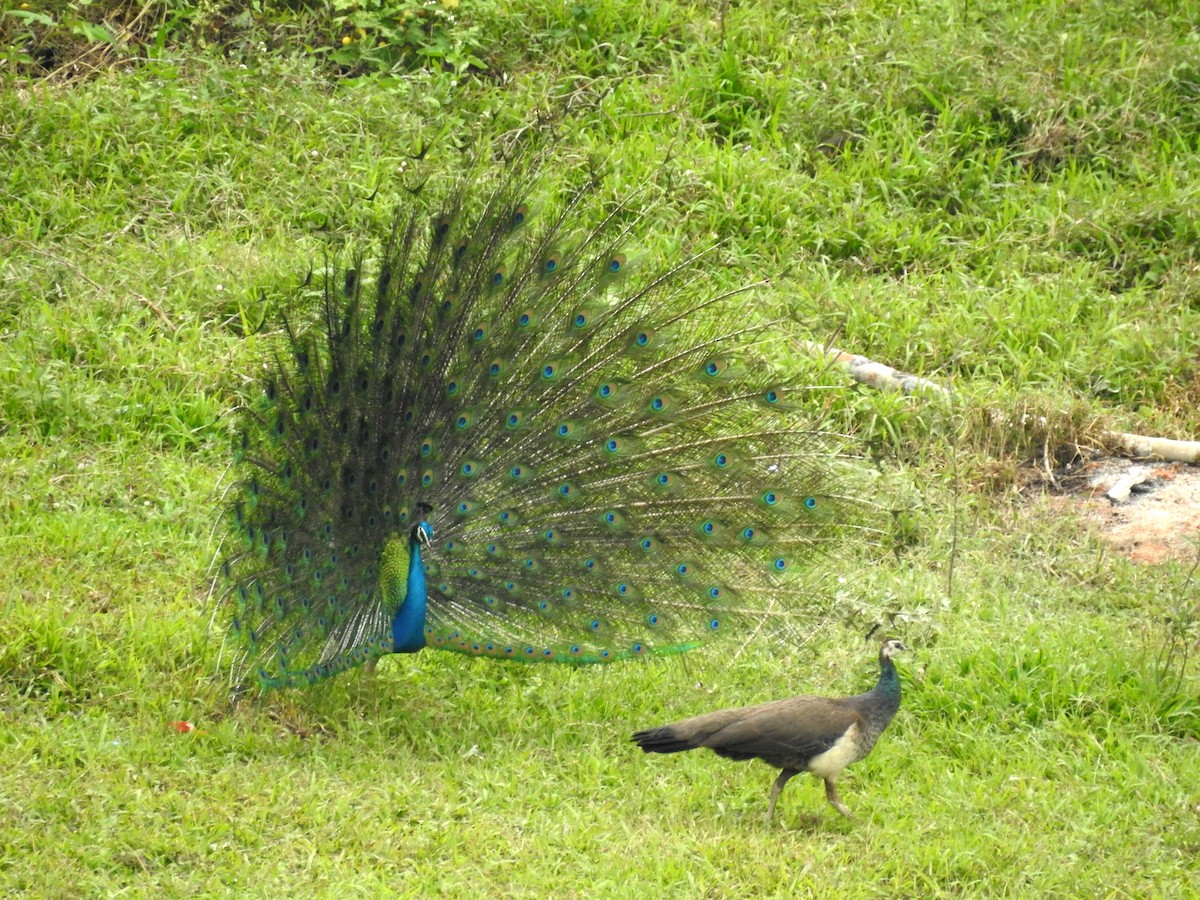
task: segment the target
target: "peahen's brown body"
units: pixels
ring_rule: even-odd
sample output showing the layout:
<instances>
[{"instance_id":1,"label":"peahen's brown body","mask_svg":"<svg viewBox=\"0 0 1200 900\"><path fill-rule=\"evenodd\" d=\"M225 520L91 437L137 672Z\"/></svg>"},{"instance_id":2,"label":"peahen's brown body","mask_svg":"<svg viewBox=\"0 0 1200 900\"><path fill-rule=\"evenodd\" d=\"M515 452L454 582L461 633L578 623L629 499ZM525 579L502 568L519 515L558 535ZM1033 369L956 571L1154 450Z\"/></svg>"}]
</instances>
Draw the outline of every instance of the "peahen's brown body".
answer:
<instances>
[{"instance_id":1,"label":"peahen's brown body","mask_svg":"<svg viewBox=\"0 0 1200 900\"><path fill-rule=\"evenodd\" d=\"M724 757L736 760L760 759L781 771L770 792L767 820L771 820L778 797L787 781L801 772L811 772L824 780L829 804L849 819L850 813L838 796L836 781L843 768L867 756L899 708L901 696L900 681L891 657L908 648L898 639L885 639L880 650L880 678L873 690L846 698L799 696L741 708L725 709L689 718L666 726L639 731L631 737L645 752L670 753L705 747Z\"/></svg>"}]
</instances>

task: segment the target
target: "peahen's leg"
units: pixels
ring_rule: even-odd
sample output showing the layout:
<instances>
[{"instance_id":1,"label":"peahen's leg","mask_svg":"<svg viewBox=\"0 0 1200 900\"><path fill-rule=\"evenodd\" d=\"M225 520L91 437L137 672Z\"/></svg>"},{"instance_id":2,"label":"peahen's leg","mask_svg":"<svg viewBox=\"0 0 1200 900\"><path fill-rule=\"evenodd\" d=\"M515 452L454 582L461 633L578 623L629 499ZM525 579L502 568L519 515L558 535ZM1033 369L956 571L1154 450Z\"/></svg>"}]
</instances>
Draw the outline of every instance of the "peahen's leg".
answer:
<instances>
[{"instance_id":1,"label":"peahen's leg","mask_svg":"<svg viewBox=\"0 0 1200 900\"><path fill-rule=\"evenodd\" d=\"M769 796L769 803L766 815L766 820L768 823L772 820L773 814L777 800L785 785L792 777L799 773L796 770L783 769L774 783Z\"/></svg>"},{"instance_id":2,"label":"peahen's leg","mask_svg":"<svg viewBox=\"0 0 1200 900\"><path fill-rule=\"evenodd\" d=\"M852 819L851 813L846 806L842 803L838 794L834 779L825 779L826 793L828 801L836 810L848 819Z\"/></svg>"}]
</instances>

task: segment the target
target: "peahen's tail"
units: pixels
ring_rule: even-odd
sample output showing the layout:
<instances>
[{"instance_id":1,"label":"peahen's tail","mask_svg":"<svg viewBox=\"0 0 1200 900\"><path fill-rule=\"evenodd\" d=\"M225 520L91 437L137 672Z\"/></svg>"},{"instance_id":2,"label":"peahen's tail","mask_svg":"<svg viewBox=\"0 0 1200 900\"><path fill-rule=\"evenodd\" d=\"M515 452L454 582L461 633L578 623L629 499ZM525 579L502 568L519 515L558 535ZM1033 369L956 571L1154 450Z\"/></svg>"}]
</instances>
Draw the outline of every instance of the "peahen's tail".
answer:
<instances>
[{"instance_id":1,"label":"peahen's tail","mask_svg":"<svg viewBox=\"0 0 1200 900\"><path fill-rule=\"evenodd\" d=\"M504 659L589 663L686 650L717 634L760 627L764 636L810 616L808 561L854 526L856 503L842 492L836 448L803 413L805 386L767 368L753 346L771 328L755 314L753 288L714 294L705 289L709 254L699 253L662 270L632 269L623 252L639 219L620 203L596 219L590 185L530 208L530 172L515 164L489 186L465 183L434 207L419 196L397 214L374 259L331 268L321 281L322 315L301 325L289 321L258 398L248 404L237 451L243 476L231 517L240 545L225 564L233 675L240 682L270 687L310 682L390 652L427 646Z\"/></svg>"}]
</instances>

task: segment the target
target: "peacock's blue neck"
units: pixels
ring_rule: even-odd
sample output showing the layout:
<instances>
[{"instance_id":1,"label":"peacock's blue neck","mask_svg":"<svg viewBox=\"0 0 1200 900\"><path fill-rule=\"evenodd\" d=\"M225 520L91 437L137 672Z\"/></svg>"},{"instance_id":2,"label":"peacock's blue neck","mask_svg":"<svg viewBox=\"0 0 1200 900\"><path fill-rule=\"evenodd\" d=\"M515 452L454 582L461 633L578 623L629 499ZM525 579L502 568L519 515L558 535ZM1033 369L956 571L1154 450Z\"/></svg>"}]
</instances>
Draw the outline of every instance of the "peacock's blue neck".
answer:
<instances>
[{"instance_id":1,"label":"peacock's blue neck","mask_svg":"<svg viewBox=\"0 0 1200 900\"><path fill-rule=\"evenodd\" d=\"M393 618L392 625L393 653L410 653L420 651L425 645L425 624L427 600L427 592L419 540L410 540L408 548L409 558L405 595Z\"/></svg>"}]
</instances>

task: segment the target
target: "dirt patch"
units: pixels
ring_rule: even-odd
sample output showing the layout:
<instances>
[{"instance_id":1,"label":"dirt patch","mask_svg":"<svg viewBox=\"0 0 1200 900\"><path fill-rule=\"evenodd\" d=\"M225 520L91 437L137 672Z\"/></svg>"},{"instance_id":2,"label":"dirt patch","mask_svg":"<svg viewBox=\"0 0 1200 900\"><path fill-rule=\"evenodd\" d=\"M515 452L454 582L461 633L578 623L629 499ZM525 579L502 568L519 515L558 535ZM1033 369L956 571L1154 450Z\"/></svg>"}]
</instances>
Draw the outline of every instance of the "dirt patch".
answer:
<instances>
[{"instance_id":1,"label":"dirt patch","mask_svg":"<svg viewBox=\"0 0 1200 900\"><path fill-rule=\"evenodd\" d=\"M1059 486L1067 492L1063 502L1081 503L1085 516L1116 549L1136 562L1154 564L1173 559L1182 561L1193 558L1200 543L1200 467L1173 463L1153 463L1107 458L1086 463L1059 478Z\"/></svg>"}]
</instances>

